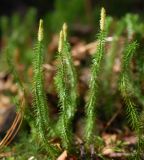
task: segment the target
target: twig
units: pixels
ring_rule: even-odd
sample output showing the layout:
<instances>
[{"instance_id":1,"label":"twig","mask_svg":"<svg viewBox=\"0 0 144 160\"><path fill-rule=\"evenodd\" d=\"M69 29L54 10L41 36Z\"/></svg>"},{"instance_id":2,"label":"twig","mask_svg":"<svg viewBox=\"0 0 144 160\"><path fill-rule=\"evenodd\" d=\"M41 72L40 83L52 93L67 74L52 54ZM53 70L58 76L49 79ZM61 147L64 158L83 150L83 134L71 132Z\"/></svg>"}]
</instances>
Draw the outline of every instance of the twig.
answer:
<instances>
[{"instance_id":1,"label":"twig","mask_svg":"<svg viewBox=\"0 0 144 160\"><path fill-rule=\"evenodd\" d=\"M24 97L22 100L21 107L20 111L17 113L15 118L10 128L7 132L5 136L1 141L0 144L0 149L1 149L5 146L9 145L14 138L18 132L22 123L23 118L24 114L24 106L25 102Z\"/></svg>"},{"instance_id":2,"label":"twig","mask_svg":"<svg viewBox=\"0 0 144 160\"><path fill-rule=\"evenodd\" d=\"M122 108L120 107L117 111L116 113L115 111L115 113L107 123L105 128L103 129L105 130L109 127L119 114L120 113Z\"/></svg>"}]
</instances>

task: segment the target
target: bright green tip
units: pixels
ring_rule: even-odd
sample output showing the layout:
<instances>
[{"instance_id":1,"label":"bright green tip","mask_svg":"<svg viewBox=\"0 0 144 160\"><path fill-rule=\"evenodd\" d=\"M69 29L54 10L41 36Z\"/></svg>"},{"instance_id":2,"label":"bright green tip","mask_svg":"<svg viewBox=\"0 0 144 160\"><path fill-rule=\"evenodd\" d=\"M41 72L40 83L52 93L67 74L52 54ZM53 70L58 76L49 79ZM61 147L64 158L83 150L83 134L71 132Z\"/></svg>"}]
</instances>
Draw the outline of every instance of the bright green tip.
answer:
<instances>
[{"instance_id":1,"label":"bright green tip","mask_svg":"<svg viewBox=\"0 0 144 160\"><path fill-rule=\"evenodd\" d=\"M67 29L68 27L66 23L63 24L63 30L62 28L63 32L64 40L66 40L67 36Z\"/></svg>"},{"instance_id":2,"label":"bright green tip","mask_svg":"<svg viewBox=\"0 0 144 160\"><path fill-rule=\"evenodd\" d=\"M38 36L38 40L40 43L43 39L43 20L41 18L39 22Z\"/></svg>"},{"instance_id":3,"label":"bright green tip","mask_svg":"<svg viewBox=\"0 0 144 160\"><path fill-rule=\"evenodd\" d=\"M104 30L105 22L106 12L104 7L102 7L101 12L100 26L100 30L103 31Z\"/></svg>"}]
</instances>

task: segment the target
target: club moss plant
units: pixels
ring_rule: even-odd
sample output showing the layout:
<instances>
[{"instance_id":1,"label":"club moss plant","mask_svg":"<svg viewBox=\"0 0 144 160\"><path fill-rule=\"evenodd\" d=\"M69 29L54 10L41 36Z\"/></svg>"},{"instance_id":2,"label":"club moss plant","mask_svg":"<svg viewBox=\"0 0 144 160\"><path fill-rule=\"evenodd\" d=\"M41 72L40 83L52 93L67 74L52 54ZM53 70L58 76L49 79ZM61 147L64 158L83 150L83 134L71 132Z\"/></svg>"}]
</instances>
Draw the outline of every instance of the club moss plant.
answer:
<instances>
[{"instance_id":1,"label":"club moss plant","mask_svg":"<svg viewBox=\"0 0 144 160\"><path fill-rule=\"evenodd\" d=\"M98 43L96 52L93 57L91 69L91 76L89 84L89 95L88 100L86 106L86 118L85 135L86 143L90 144L91 143L93 142L93 135L96 124L96 109L97 101L98 87L98 77L100 72L102 59L104 54L105 37L105 33L104 29L105 25L105 17L106 15L105 10L103 7L101 11L100 28L100 33L98 35Z\"/></svg>"},{"instance_id":2,"label":"club moss plant","mask_svg":"<svg viewBox=\"0 0 144 160\"><path fill-rule=\"evenodd\" d=\"M72 59L70 51L70 46L67 40L67 25L64 23L63 27L60 33L59 45L58 50L58 55L57 59L59 63L59 64L57 67L57 74L55 78L55 82L59 96L59 103L61 111L58 123L58 127L60 128L60 133L62 140L63 146L67 149L69 148L72 143L73 140L72 135L72 122L76 109L77 90L77 86L75 70Z\"/></svg>"},{"instance_id":3,"label":"club moss plant","mask_svg":"<svg viewBox=\"0 0 144 160\"><path fill-rule=\"evenodd\" d=\"M119 81L120 86L120 90L123 98L126 105L126 112L128 121L133 130L135 131L138 138L137 149L136 153L134 157L134 159L141 159L141 155L144 145L142 133L143 132L142 127L141 120L139 115L137 106L134 103L133 98L134 96L133 91L132 87L133 88L131 81L130 70L129 66L132 58L134 54L136 51L138 44L137 46L137 42L131 42L131 43L127 45L123 56L122 70L120 78L120 83Z\"/></svg>"},{"instance_id":4,"label":"club moss plant","mask_svg":"<svg viewBox=\"0 0 144 160\"><path fill-rule=\"evenodd\" d=\"M78 97L78 91L77 86L78 82L76 73L76 69L74 65L69 42L67 34L67 25L65 22L60 32L59 39L58 51L57 56L56 75L54 79L56 89L59 100L59 114L56 122L52 123L53 122L50 116L49 99L46 98L46 94L44 86L44 76L43 72L44 54L44 37L43 20L40 20L38 33L37 40L33 54L33 84L32 82L33 89L32 93L33 97L33 107L35 111L35 115L31 115L34 123L33 127L35 127L37 136L40 142L42 150L47 156L49 160L55 160L58 156L58 154L64 150L66 150L70 153L74 152L75 146L75 136L73 130L73 121L75 117L77 110L78 105L77 101ZM99 80L102 73L102 65L104 65L103 61L106 52L105 48L107 35L106 22L106 15L105 10L104 8L101 9L100 28L97 39L97 43L96 50L92 58L91 67L91 74L88 86L88 94L85 107L84 108L85 117L84 120L84 132L83 137L81 137L85 147L87 148L96 143L100 143L94 141L96 136L98 136L98 130L97 125L99 100L98 96L100 93L100 86ZM119 91L123 99L126 106L126 113L128 121L131 127L135 132L137 136L137 146L136 153L134 153L132 157L137 160L141 159L141 155L143 150L143 130L141 116L138 116L140 112L134 102L133 98L139 99L139 94L135 94L136 90L132 82L131 73L131 69L130 65L135 52L137 48L137 43L129 38L126 42L130 43L125 45L123 55L119 81ZM112 44L112 48L110 56L106 64L109 67L105 70L109 72L105 74L107 79L108 78L113 67L112 64L114 63L117 40L123 32L124 28L124 24L122 23L117 31ZM8 62L11 69L17 82L22 90L24 91L24 87L18 77L13 64L11 61L10 48L8 51ZM56 138L60 139L59 142L60 145L54 145L52 140Z\"/></svg>"},{"instance_id":5,"label":"club moss plant","mask_svg":"<svg viewBox=\"0 0 144 160\"><path fill-rule=\"evenodd\" d=\"M35 119L36 119L35 123L36 123L37 132L40 137L40 139L42 142L42 143L48 152L49 156L53 158L54 159L56 152L56 150L54 146L50 144L49 139L49 131L51 128L49 116L49 112L45 94L44 90L43 79L43 71L42 67L44 55L43 50L43 38L44 34L43 27L43 20L40 20L39 28L38 33L38 40L35 48L34 55L33 69L34 69L33 88L33 92L34 106L36 114Z\"/></svg>"}]
</instances>

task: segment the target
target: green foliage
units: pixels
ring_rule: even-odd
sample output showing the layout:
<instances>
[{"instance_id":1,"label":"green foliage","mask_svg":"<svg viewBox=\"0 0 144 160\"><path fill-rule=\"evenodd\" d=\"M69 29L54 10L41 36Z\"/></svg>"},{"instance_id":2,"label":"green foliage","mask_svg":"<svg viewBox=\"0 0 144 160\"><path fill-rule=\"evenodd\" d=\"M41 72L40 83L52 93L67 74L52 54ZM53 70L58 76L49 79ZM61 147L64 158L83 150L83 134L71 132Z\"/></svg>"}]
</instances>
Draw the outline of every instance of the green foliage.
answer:
<instances>
[{"instance_id":1,"label":"green foliage","mask_svg":"<svg viewBox=\"0 0 144 160\"><path fill-rule=\"evenodd\" d=\"M138 120L139 122L137 112L133 103L131 100L131 95L132 97L131 92L132 94L131 89L131 87L129 82L131 81L129 77L129 64L132 58L132 57L136 50L137 43L136 42L132 42L134 43L129 44L126 49L123 57L123 62L121 75L120 80L120 90L125 101L127 105L127 112L129 121L133 129L135 129L137 131L139 127L138 124Z\"/></svg>"},{"instance_id":2,"label":"green foliage","mask_svg":"<svg viewBox=\"0 0 144 160\"><path fill-rule=\"evenodd\" d=\"M59 119L58 126L60 129L61 136L63 145L68 150L72 143L72 122L76 109L77 89L77 83L76 79L75 70L74 66L72 62L72 59L69 47L69 42L68 44L66 34L67 34L66 30L67 28L66 24L64 24L63 29L60 33L59 50L57 59L59 63L56 77L55 78L55 82L59 96L59 100L61 111L60 117Z\"/></svg>"},{"instance_id":3,"label":"green foliage","mask_svg":"<svg viewBox=\"0 0 144 160\"><path fill-rule=\"evenodd\" d=\"M114 32L112 36L110 36L111 40L108 45L109 45L107 52L104 56L104 58L102 66L103 66L102 70L102 74L101 74L103 79L103 83L101 83L102 90L100 94L104 94L102 95L105 96L104 102L105 100L106 105L104 105L103 110L103 117L104 115L106 120L110 119L110 118L113 114L116 109L114 99L116 99L116 95L113 92L113 90L111 86L113 85L113 79L115 79L115 83L117 84L118 83L117 80L118 75L117 75L113 72L113 68L116 62L116 58L117 60L121 51L119 49L121 44L119 44L119 41L124 31L125 27L124 21L122 20L114 23L113 21L109 24L111 24L110 29L106 32L109 33L112 26L112 25L116 26L114 28ZM117 92L117 90L114 91ZM123 51L123 48L122 49Z\"/></svg>"},{"instance_id":4,"label":"green foliage","mask_svg":"<svg viewBox=\"0 0 144 160\"><path fill-rule=\"evenodd\" d=\"M41 19L40 23L38 37L38 41L34 52L33 65L34 71L33 86L33 90L34 106L36 113L36 117L35 115L36 121L36 123L37 131L43 144L50 155L50 156L54 158L56 153L56 151L54 147L48 142L50 126L51 126L50 124L49 113L46 98L44 90L43 79L43 73L42 75L43 70L42 67L44 55L43 52L43 23Z\"/></svg>"},{"instance_id":5,"label":"green foliage","mask_svg":"<svg viewBox=\"0 0 144 160\"><path fill-rule=\"evenodd\" d=\"M112 66L113 68L115 58L117 55L116 56L117 52L116 51L118 47L118 41L120 37L124 30L124 25L123 21L119 21L121 22L117 22L115 32L112 38L113 38L108 54L106 55L107 57L105 59L105 64L106 62L105 67L105 71L106 69L105 73L107 74L106 77L107 78L111 77L111 75L110 75L112 72Z\"/></svg>"},{"instance_id":6,"label":"green foliage","mask_svg":"<svg viewBox=\"0 0 144 160\"><path fill-rule=\"evenodd\" d=\"M134 53L136 52L137 44L136 42L131 42L126 48L123 58L122 70L120 78L120 90L125 102L126 106L127 106L126 110L127 116L128 121L131 126L135 131L137 133L138 139L138 146L136 155L136 159L140 159L140 155L142 150L143 145L139 145L142 141L141 136L142 138L141 132L142 134L141 128L141 124L140 117L138 111L138 110L135 105L133 101L133 89L131 85L131 82L129 70L130 70L129 66Z\"/></svg>"},{"instance_id":7,"label":"green foliage","mask_svg":"<svg viewBox=\"0 0 144 160\"><path fill-rule=\"evenodd\" d=\"M123 20L125 23L127 31L128 37L128 39L132 39L132 38L136 32L137 33L144 35L143 34L144 25L141 21L141 20L137 14L126 14L126 15ZM140 25L137 25L138 24Z\"/></svg>"},{"instance_id":8,"label":"green foliage","mask_svg":"<svg viewBox=\"0 0 144 160\"><path fill-rule=\"evenodd\" d=\"M32 41L34 37L33 28L36 22L36 17L37 13L36 9L32 8L28 10L28 11L22 19L19 13L15 13L10 17L4 17L6 16L0 17L0 29L2 32L2 40L1 38L2 46L2 51L0 57L0 65L1 65L0 69L3 70L7 68L8 68L6 59L5 49L7 46L11 46L11 50L12 49L10 54L14 57L18 55L16 55L18 52L19 62L17 63L23 63L25 67L24 73L25 72L26 72L28 68L31 64L32 60ZM27 77L26 75L25 79Z\"/></svg>"},{"instance_id":9,"label":"green foliage","mask_svg":"<svg viewBox=\"0 0 144 160\"><path fill-rule=\"evenodd\" d=\"M98 79L101 67L101 63L103 58L104 52L105 39L106 35L105 30L104 32L105 26L105 11L103 7L101 11L100 28L100 32L98 36L98 41L97 50L95 54L94 55L91 68L91 76L89 84L89 91L88 100L86 106L86 118L85 135L86 143L89 144L93 143L93 135L96 124L95 126L96 108L96 107L98 92Z\"/></svg>"},{"instance_id":10,"label":"green foliage","mask_svg":"<svg viewBox=\"0 0 144 160\"><path fill-rule=\"evenodd\" d=\"M91 68L91 78L89 84L89 95L88 100L86 106L86 124L85 135L86 143L92 143L93 139L94 127L97 125L95 125L96 111L97 96L98 92L98 78L100 71L102 58L103 58L104 51L105 37L105 32L101 31L99 35L98 36L98 43L97 50L93 58L93 60Z\"/></svg>"}]
</instances>

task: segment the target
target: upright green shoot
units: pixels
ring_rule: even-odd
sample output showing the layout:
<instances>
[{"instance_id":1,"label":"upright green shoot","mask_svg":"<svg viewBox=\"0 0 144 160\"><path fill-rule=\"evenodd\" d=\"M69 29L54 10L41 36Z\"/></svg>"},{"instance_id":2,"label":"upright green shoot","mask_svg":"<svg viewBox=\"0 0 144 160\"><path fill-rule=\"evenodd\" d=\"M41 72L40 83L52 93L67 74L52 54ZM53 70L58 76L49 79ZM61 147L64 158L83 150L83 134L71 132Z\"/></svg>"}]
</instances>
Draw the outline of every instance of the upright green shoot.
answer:
<instances>
[{"instance_id":1,"label":"upright green shoot","mask_svg":"<svg viewBox=\"0 0 144 160\"><path fill-rule=\"evenodd\" d=\"M70 118L73 118L74 114L76 110L77 92L77 82L76 73L72 58L70 51L70 44L68 43L67 36L67 27L66 23L64 23L63 28L64 39L63 44L63 55L65 58L65 62L67 70L67 73L66 73L68 77L69 83L68 81L68 86L70 95L70 99L71 105L69 109L70 114Z\"/></svg>"},{"instance_id":2,"label":"upright green shoot","mask_svg":"<svg viewBox=\"0 0 144 160\"><path fill-rule=\"evenodd\" d=\"M34 50L33 65L34 72L33 85L34 106L36 113L36 125L37 131L44 146L48 152L50 157L51 157L54 159L56 152L55 148L49 143L49 135L50 125L49 112L45 94L44 90L43 79L43 71L42 67L44 55L43 52L43 22L41 19L40 21L38 33L38 43L37 41L35 52Z\"/></svg>"},{"instance_id":3,"label":"upright green shoot","mask_svg":"<svg viewBox=\"0 0 144 160\"><path fill-rule=\"evenodd\" d=\"M72 62L72 57L71 57L69 44L67 41L67 25L65 24L64 23L62 31L60 32L60 36L58 52L58 58L57 58L59 63L57 71L57 74L55 78L55 82L58 94L59 94L59 100L61 112L60 117L58 123L58 127L61 127L59 131L62 139L63 147L67 149L71 149L69 147L71 146L72 142L72 120L74 116L76 109L77 89L76 85L77 86L75 70L74 66Z\"/></svg>"},{"instance_id":4,"label":"upright green shoot","mask_svg":"<svg viewBox=\"0 0 144 160\"><path fill-rule=\"evenodd\" d=\"M135 158L139 160L140 158L140 154L142 150L141 151L142 144L141 139L142 141L141 136L142 132L141 131L141 125L140 118L139 118L137 109L132 99L133 99L133 92L131 84L130 73L129 74L130 69L129 65L130 65L131 60L135 52L137 47L137 43L135 42L131 42L126 48L125 52L123 56L122 70L121 73L119 87L120 85L120 90L124 100L127 107L126 109L127 117L129 123L132 128L136 133L138 137L138 141L136 157Z\"/></svg>"},{"instance_id":5,"label":"upright green shoot","mask_svg":"<svg viewBox=\"0 0 144 160\"><path fill-rule=\"evenodd\" d=\"M105 37L105 33L104 29L105 23L105 17L106 15L105 10L103 7L101 11L100 28L100 32L98 36L98 43L96 53L94 55L91 68L91 78L89 84L89 91L88 100L86 106L86 118L85 135L85 139L87 144L89 144L93 143L93 137L95 128L96 110L98 90L98 80L101 67L101 64L104 53Z\"/></svg>"}]
</instances>

